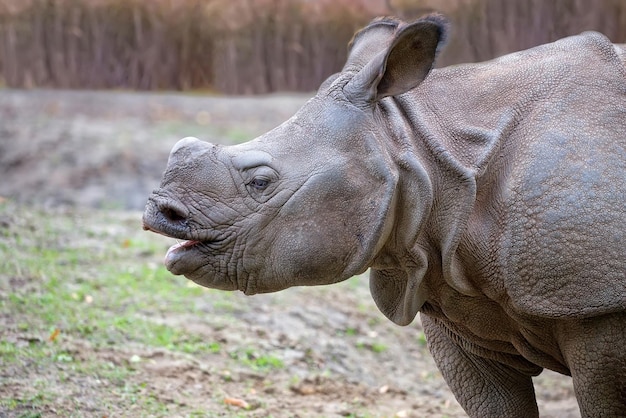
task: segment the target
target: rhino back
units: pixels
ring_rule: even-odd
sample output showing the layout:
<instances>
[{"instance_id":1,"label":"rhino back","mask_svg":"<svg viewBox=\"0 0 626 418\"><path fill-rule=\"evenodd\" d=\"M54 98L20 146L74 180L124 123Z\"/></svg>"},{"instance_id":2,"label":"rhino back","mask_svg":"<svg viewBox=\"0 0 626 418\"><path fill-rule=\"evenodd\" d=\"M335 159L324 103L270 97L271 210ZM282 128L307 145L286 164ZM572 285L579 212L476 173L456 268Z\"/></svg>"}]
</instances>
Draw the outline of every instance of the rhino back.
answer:
<instances>
[{"instance_id":1,"label":"rhino back","mask_svg":"<svg viewBox=\"0 0 626 418\"><path fill-rule=\"evenodd\" d=\"M568 77L555 84L549 101L539 108L528 127L527 146L522 147L512 165L512 173L508 199L507 228L503 238L503 265L507 266L505 283L514 305L526 312L547 316L588 316L626 309L626 181L626 79L622 62L606 39L593 33L570 40L581 50L579 56L572 54Z\"/></svg>"},{"instance_id":2,"label":"rhino back","mask_svg":"<svg viewBox=\"0 0 626 418\"><path fill-rule=\"evenodd\" d=\"M546 99L536 103L531 118L523 123L520 140L525 141L511 161L511 170L507 193L501 258L506 288L514 306L523 312L550 317L590 316L626 309L626 248L623 244L626 237L626 82L623 65L606 39L594 33L563 41L563 55L567 54L567 47L577 48L558 64Z\"/></svg>"}]
</instances>

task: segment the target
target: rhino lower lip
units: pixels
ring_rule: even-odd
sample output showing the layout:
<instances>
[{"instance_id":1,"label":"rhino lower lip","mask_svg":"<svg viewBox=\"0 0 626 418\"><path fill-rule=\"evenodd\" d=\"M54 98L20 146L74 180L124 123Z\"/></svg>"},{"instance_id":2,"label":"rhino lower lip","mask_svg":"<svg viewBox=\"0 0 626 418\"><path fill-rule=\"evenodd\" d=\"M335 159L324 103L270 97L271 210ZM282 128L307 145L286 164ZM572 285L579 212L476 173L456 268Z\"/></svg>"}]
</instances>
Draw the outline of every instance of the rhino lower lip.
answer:
<instances>
[{"instance_id":1,"label":"rhino lower lip","mask_svg":"<svg viewBox=\"0 0 626 418\"><path fill-rule=\"evenodd\" d=\"M176 244L170 247L167 252L165 256L165 260L164 261L166 265L170 264L176 260L182 253L188 251L198 245L202 243L201 241L193 240L188 240Z\"/></svg>"}]
</instances>

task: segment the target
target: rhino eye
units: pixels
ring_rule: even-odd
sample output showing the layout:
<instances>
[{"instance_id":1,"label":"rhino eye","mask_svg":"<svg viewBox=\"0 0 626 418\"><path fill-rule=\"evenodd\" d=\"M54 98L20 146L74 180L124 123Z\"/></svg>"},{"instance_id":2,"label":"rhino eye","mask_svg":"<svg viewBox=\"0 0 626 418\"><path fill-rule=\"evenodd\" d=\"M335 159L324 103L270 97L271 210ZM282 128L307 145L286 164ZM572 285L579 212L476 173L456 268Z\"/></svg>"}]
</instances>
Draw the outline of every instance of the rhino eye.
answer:
<instances>
[{"instance_id":1,"label":"rhino eye","mask_svg":"<svg viewBox=\"0 0 626 418\"><path fill-rule=\"evenodd\" d=\"M267 189L272 187L274 180L278 180L278 173L273 168L266 166L261 166L257 167L254 167L242 173L244 180L246 189L252 194L252 197L261 198L267 191Z\"/></svg>"},{"instance_id":2,"label":"rhino eye","mask_svg":"<svg viewBox=\"0 0 626 418\"><path fill-rule=\"evenodd\" d=\"M258 191L262 191L267 188L269 184L269 180L262 178L256 177L250 181L249 186Z\"/></svg>"}]
</instances>

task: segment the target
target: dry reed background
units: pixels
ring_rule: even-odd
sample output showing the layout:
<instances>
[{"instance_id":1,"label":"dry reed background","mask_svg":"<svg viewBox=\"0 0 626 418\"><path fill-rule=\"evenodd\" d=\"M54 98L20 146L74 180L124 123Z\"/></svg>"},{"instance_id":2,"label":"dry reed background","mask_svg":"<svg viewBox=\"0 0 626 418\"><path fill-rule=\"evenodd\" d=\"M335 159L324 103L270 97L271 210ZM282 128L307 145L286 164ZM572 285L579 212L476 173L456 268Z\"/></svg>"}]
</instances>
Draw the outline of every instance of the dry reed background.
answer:
<instances>
[{"instance_id":1,"label":"dry reed background","mask_svg":"<svg viewBox=\"0 0 626 418\"><path fill-rule=\"evenodd\" d=\"M442 9L453 22L454 33L439 65L485 60L508 52L533 46L586 30L600 30L615 42L626 42L626 0L257 0L0 0L0 83L10 87L90 88L95 89L117 88L151 90L162 89L208 89L228 94L251 94L278 91L310 91L315 89L325 77L341 68L346 56L346 46L354 31L379 14L397 14L409 19L429 10Z\"/></svg>"}]
</instances>

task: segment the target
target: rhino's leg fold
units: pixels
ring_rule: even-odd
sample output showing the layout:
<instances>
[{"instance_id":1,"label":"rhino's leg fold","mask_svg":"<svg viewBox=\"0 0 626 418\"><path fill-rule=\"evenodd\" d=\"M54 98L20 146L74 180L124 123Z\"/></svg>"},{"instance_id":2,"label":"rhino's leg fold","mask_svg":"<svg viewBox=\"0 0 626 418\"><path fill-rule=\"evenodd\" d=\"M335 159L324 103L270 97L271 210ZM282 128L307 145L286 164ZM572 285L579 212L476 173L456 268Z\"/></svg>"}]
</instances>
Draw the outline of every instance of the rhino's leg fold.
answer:
<instances>
[{"instance_id":1,"label":"rhino's leg fold","mask_svg":"<svg viewBox=\"0 0 626 418\"><path fill-rule=\"evenodd\" d=\"M560 328L560 345L572 374L574 388L582 417L626 417L626 313L617 313L583 320L573 320L564 322Z\"/></svg>"},{"instance_id":2,"label":"rhino's leg fold","mask_svg":"<svg viewBox=\"0 0 626 418\"><path fill-rule=\"evenodd\" d=\"M471 418L505 417L510 418L535 418L539 417L531 375L499 362L475 355L465 350L453 340L442 324L435 319L421 313L421 319L427 339L429 348L439 368L457 400Z\"/></svg>"}]
</instances>

